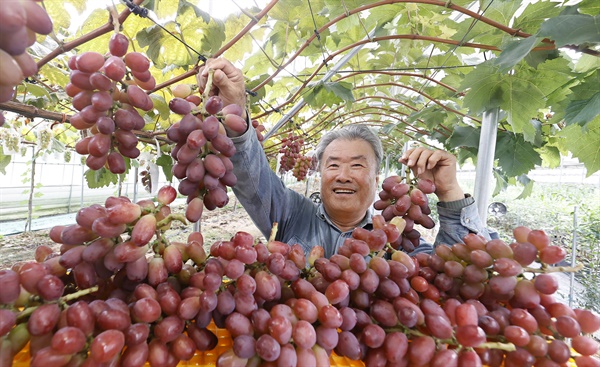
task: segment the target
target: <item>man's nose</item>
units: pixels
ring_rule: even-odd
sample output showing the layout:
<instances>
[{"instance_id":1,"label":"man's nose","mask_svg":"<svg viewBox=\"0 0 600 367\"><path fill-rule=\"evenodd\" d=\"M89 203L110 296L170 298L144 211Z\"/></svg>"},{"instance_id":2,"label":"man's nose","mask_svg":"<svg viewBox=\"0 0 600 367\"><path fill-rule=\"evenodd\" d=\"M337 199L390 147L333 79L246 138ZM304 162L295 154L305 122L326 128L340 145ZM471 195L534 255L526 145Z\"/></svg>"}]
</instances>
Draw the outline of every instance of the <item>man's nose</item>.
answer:
<instances>
[{"instance_id":1,"label":"man's nose","mask_svg":"<svg viewBox=\"0 0 600 367\"><path fill-rule=\"evenodd\" d=\"M338 171L338 173L337 180L341 182L346 182L351 181L351 172L350 167L343 165L342 165Z\"/></svg>"}]
</instances>

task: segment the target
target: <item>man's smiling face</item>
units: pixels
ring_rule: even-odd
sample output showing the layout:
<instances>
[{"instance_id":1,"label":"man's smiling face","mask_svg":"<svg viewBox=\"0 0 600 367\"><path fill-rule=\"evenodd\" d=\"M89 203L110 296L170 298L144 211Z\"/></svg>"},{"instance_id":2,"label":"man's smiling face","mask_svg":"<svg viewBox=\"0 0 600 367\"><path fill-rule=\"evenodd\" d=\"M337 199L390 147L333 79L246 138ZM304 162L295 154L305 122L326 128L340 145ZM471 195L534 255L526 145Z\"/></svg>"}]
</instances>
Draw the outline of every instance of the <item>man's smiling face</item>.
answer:
<instances>
[{"instance_id":1,"label":"man's smiling face","mask_svg":"<svg viewBox=\"0 0 600 367\"><path fill-rule=\"evenodd\" d=\"M375 154L370 144L363 139L349 140L336 139L328 145L323 154L320 166L321 178L321 197L325 210L335 224L343 224L358 223L364 216L368 208L373 202L377 187L377 171Z\"/></svg>"}]
</instances>

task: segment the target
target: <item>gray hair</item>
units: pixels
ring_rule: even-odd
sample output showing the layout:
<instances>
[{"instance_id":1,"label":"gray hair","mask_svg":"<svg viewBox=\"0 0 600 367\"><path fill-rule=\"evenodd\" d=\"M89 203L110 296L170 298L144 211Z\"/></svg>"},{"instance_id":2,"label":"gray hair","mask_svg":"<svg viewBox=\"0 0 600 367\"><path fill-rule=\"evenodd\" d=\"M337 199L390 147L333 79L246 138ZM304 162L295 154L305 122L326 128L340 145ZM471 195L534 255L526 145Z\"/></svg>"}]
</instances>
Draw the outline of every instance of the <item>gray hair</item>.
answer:
<instances>
[{"instance_id":1,"label":"gray hair","mask_svg":"<svg viewBox=\"0 0 600 367\"><path fill-rule=\"evenodd\" d=\"M334 130L327 133L322 137L316 148L316 157L320 168L322 157L327 146L335 140L339 139L348 141L355 140L363 140L370 144L375 154L376 166L376 172L380 172L379 171L383 157L383 150L381 141L377 135L369 128L365 125L353 124L344 127L340 129Z\"/></svg>"}]
</instances>

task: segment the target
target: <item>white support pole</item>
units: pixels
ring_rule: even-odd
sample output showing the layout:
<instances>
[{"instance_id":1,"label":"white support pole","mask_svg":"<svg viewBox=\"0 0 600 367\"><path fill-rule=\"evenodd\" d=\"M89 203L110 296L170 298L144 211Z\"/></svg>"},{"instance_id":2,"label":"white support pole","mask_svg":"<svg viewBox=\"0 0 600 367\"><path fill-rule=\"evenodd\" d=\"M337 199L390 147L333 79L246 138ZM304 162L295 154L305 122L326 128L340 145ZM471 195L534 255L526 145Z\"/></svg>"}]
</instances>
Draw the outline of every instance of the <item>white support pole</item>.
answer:
<instances>
[{"instance_id":1,"label":"white support pole","mask_svg":"<svg viewBox=\"0 0 600 367\"><path fill-rule=\"evenodd\" d=\"M476 171L476 175L473 195L477 203L479 215L483 224L487 223L487 209L491 197L493 177L492 173L493 169L497 133L499 113L499 109L495 108L483 113L482 126L479 144Z\"/></svg>"},{"instance_id":2,"label":"white support pole","mask_svg":"<svg viewBox=\"0 0 600 367\"><path fill-rule=\"evenodd\" d=\"M279 130L284 124L297 114L300 109L305 106L307 102L301 97L295 106L276 123L272 129L267 132L264 136L264 140L266 140ZM363 48L365 44L362 44L355 47L347 54L324 75L320 82L326 82L336 73L353 57ZM365 39L370 39L374 36L375 32L373 29Z\"/></svg>"}]
</instances>

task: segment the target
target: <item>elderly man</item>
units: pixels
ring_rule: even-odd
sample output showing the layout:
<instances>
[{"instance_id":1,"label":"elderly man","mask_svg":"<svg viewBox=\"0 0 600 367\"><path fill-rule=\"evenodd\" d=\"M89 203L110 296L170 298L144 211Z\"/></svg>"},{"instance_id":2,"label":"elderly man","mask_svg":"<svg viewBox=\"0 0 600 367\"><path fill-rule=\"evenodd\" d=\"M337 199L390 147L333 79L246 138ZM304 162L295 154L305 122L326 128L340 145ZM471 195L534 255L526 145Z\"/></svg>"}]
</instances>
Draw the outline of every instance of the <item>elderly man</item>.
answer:
<instances>
[{"instance_id":1,"label":"elderly man","mask_svg":"<svg viewBox=\"0 0 600 367\"><path fill-rule=\"evenodd\" d=\"M321 178L321 204L316 205L309 199L286 187L271 169L255 134L250 128L240 135L228 130L237 150L232 160L238 181L233 191L261 232L268 237L274 222L278 222L277 240L291 244L300 244L307 254L316 245L324 246L326 258L332 256L356 227L372 228L372 204L377 193L379 167L382 161L383 151L379 138L366 126L352 125L330 132L323 136L317 147L317 156ZM440 230L435 242L450 244L462 241L462 237L469 233L477 233L489 238L489 234L480 221L473 198L464 194L456 179L456 158L445 151L417 148L406 152L400 161L412 169L420 177L427 178L435 182L440 222ZM233 103L245 107L245 88L242 72L226 60L221 58L208 60L198 76L200 88L204 87L209 69L214 69L212 94L218 94L226 105ZM423 241L412 254L431 251L433 246Z\"/></svg>"}]
</instances>

